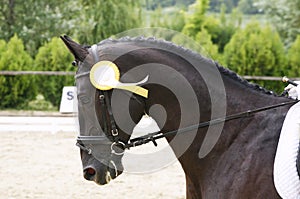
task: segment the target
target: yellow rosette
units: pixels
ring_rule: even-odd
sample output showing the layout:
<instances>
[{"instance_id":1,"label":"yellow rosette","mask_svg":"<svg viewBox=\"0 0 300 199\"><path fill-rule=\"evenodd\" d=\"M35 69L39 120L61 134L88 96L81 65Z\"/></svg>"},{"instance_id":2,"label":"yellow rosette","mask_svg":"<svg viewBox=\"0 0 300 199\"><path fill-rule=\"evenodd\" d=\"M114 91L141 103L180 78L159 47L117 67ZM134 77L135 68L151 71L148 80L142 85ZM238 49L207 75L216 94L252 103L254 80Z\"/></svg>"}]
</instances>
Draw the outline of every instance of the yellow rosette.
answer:
<instances>
[{"instance_id":1,"label":"yellow rosette","mask_svg":"<svg viewBox=\"0 0 300 199\"><path fill-rule=\"evenodd\" d=\"M100 61L95 64L92 68L90 72L90 80L93 86L98 89L101 90L109 90L113 88L121 89L129 91L144 97L147 98L148 96L148 90L137 85L142 84L148 81L148 76L143 79L142 81L135 83L123 83L119 81L120 77L120 73L118 68L113 62L107 61Z\"/></svg>"}]
</instances>

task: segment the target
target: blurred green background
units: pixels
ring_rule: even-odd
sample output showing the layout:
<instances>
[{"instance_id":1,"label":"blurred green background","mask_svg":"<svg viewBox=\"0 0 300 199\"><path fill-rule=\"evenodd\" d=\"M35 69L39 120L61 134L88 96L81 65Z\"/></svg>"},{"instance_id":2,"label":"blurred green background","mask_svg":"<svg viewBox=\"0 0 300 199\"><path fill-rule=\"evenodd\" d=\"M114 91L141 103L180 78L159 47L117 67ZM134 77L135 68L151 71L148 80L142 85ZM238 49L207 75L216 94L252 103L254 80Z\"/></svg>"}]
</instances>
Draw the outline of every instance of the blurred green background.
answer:
<instances>
[{"instance_id":1,"label":"blurred green background","mask_svg":"<svg viewBox=\"0 0 300 199\"><path fill-rule=\"evenodd\" d=\"M67 34L82 44L93 44L124 31L134 28L151 27L162 27L180 32L193 39L206 50L207 54L222 65L236 72L240 75L261 76L281 76L286 75L292 78L299 77L300 53L300 0L162 0L93 0L89 1L79 0L26 0L0 0L0 71L8 70L69 71L76 70L71 65L73 58L59 38L60 35ZM63 86L74 85L74 80L72 76L42 76L38 75L14 76L0 75L0 109L58 110ZM279 82L265 81L258 81L257 83L280 94L285 85ZM180 38L175 34L166 39L176 43L180 43Z\"/></svg>"}]
</instances>

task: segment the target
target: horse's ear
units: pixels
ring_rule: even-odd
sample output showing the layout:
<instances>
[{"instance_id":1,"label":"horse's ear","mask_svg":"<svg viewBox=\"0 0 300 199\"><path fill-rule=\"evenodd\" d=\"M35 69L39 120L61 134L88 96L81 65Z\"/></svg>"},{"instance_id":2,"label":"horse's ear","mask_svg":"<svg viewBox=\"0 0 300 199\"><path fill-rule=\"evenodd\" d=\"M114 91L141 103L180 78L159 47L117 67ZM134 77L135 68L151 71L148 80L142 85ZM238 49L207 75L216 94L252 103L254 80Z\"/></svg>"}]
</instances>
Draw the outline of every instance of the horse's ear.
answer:
<instances>
[{"instance_id":1,"label":"horse's ear","mask_svg":"<svg viewBox=\"0 0 300 199\"><path fill-rule=\"evenodd\" d=\"M74 55L75 59L81 61L82 63L88 54L89 54L87 49L85 48L81 45L72 40L71 38L66 35L62 36L60 36L60 37L68 48L73 55Z\"/></svg>"}]
</instances>

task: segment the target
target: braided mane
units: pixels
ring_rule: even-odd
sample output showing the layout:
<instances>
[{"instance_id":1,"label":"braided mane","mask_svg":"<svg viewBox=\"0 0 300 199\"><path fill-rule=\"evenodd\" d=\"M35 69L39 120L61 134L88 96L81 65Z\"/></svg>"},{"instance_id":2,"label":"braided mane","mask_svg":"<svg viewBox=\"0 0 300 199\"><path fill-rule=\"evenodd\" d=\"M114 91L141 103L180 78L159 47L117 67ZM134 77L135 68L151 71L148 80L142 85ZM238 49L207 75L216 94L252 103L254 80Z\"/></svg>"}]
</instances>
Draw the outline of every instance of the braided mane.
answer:
<instances>
[{"instance_id":1,"label":"braided mane","mask_svg":"<svg viewBox=\"0 0 300 199\"><path fill-rule=\"evenodd\" d=\"M114 39L110 38L102 41L97 44L99 45L103 45L108 44L132 42L137 43L148 43L153 45L157 45L161 47L165 47L171 50L175 50L175 51L180 53L183 57L186 56L190 56L197 59L201 60L205 60L209 62L214 62L220 73L242 84L251 89L252 89L265 93L265 94L277 96L274 92L266 89L262 87L257 84L251 83L246 80L234 72L220 65L220 64L213 60L205 57L194 51L165 40L161 39L157 39L153 37L144 37L140 36L142 37L123 37L118 39Z\"/></svg>"}]
</instances>

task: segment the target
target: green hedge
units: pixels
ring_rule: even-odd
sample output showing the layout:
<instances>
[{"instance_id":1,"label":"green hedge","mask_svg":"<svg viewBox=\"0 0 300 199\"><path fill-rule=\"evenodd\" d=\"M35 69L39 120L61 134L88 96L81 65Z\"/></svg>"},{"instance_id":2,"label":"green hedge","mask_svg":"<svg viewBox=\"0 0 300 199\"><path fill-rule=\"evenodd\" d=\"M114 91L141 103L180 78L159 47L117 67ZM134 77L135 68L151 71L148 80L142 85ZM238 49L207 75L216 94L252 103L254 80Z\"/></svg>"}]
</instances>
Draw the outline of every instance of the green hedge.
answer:
<instances>
[{"instance_id":1,"label":"green hedge","mask_svg":"<svg viewBox=\"0 0 300 199\"><path fill-rule=\"evenodd\" d=\"M300 35L298 35L294 43L293 43L289 49L288 54L288 60L287 75L290 77L300 77Z\"/></svg>"},{"instance_id":2,"label":"green hedge","mask_svg":"<svg viewBox=\"0 0 300 199\"><path fill-rule=\"evenodd\" d=\"M74 58L69 52L63 43L59 38L54 38L48 43L47 43L39 49L35 59L35 70L48 71L71 71L76 69L70 65ZM70 86L74 85L74 77L70 76L38 76L38 92L44 96L46 100L50 101L54 106L58 107L61 99L62 89L65 86Z\"/></svg>"},{"instance_id":3,"label":"green hedge","mask_svg":"<svg viewBox=\"0 0 300 199\"><path fill-rule=\"evenodd\" d=\"M289 49L285 49L279 37L278 33L267 25L262 27L258 22L251 22L244 28L238 29L224 49L223 53L218 53L217 46L212 41L212 35L205 29L197 33L194 39L205 49L207 53L227 67L241 75L270 76L281 76L286 75L290 77L300 77L300 34ZM28 108L28 104L31 100L30 108L33 109L35 105L40 103L40 99L35 101L37 94L42 94L46 100L58 108L60 101L63 86L74 85L74 76L48 76L36 75L10 76L0 75L0 109L14 108L19 109L24 108ZM25 70L60 71L73 71L77 69L70 65L74 58L59 38L54 38L49 42L40 47L34 61L24 48L23 42L15 35L7 43L0 39L0 70L14 70L12 71ZM258 81L259 84L269 89L280 93L285 85L280 82ZM177 42L178 38L173 37L173 41Z\"/></svg>"},{"instance_id":4,"label":"green hedge","mask_svg":"<svg viewBox=\"0 0 300 199\"><path fill-rule=\"evenodd\" d=\"M36 82L34 76L0 76L0 108L14 108L18 109L23 108L30 100L34 99L37 93L37 87ZM31 70L33 65L33 60L30 56L24 49L24 45L22 41L15 34L6 45L5 41L0 41L0 70Z\"/></svg>"},{"instance_id":5,"label":"green hedge","mask_svg":"<svg viewBox=\"0 0 300 199\"><path fill-rule=\"evenodd\" d=\"M63 87L65 86L74 85L74 77L70 76L59 76L27 75L8 76L2 75L0 77L0 109L20 109L27 108L29 102L36 99L37 94L42 94L46 100L52 103L57 109L60 102ZM16 34L8 43L0 39L0 70L23 71L29 70L50 71L68 71L75 70L70 63L74 60L72 56L59 38L54 38L39 49L34 61L24 49L23 43ZM35 107L31 107L31 109Z\"/></svg>"},{"instance_id":6,"label":"green hedge","mask_svg":"<svg viewBox=\"0 0 300 199\"><path fill-rule=\"evenodd\" d=\"M235 33L229 43L225 47L223 61L224 59L224 65L241 75L266 76L282 76L284 71L286 71L287 62L284 47L277 32L271 29L271 27L267 25L263 27L257 22L251 22L243 29L241 29ZM265 87L278 93L282 91L283 87L283 83L277 82L273 83L265 81L260 81L259 84Z\"/></svg>"}]
</instances>

